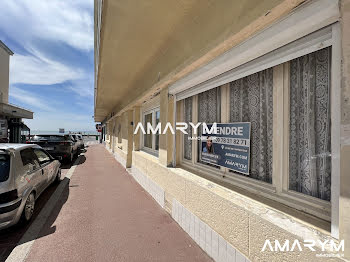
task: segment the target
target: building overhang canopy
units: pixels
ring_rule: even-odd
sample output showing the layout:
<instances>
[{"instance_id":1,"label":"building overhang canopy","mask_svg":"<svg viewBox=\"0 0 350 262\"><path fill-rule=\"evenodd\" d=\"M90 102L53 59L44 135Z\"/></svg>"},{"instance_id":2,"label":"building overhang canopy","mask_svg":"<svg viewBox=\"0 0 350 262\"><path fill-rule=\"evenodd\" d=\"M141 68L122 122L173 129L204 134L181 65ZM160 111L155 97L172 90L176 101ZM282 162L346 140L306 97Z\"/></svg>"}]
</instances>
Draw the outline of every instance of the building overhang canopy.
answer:
<instances>
[{"instance_id":1,"label":"building overhang canopy","mask_svg":"<svg viewBox=\"0 0 350 262\"><path fill-rule=\"evenodd\" d=\"M29 119L33 119L33 112L30 111L26 109L21 108L17 106L6 103L0 103L0 115L3 115L12 118L20 118Z\"/></svg>"},{"instance_id":2,"label":"building overhang canopy","mask_svg":"<svg viewBox=\"0 0 350 262\"><path fill-rule=\"evenodd\" d=\"M95 0L95 12L101 10L101 14L95 13L95 63L96 74L95 107L94 111L95 121L100 122L104 120L114 113L118 112L134 101L142 98L158 83L173 76L199 59L229 38L248 26L259 18L269 16L272 9L282 4L288 5L289 1L277 0L242 0L222 1L202 0L180 1L161 0L151 1L129 1ZM250 31L259 30L257 25ZM244 35L236 42L243 41ZM280 9L286 11L290 6ZM216 53L222 53L225 47Z\"/></svg>"},{"instance_id":3,"label":"building overhang canopy","mask_svg":"<svg viewBox=\"0 0 350 262\"><path fill-rule=\"evenodd\" d=\"M13 51L8 47L0 40L0 47L4 49L8 54L8 55L12 55L10 56L14 55Z\"/></svg>"}]
</instances>

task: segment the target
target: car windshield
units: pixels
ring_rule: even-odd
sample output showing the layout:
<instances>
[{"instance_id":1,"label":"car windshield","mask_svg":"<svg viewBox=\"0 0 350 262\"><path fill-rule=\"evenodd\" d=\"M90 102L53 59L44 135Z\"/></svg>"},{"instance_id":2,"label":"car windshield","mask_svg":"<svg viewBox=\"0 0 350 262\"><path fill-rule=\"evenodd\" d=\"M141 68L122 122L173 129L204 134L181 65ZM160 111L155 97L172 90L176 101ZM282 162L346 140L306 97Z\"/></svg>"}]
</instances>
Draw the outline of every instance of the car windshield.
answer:
<instances>
[{"instance_id":1,"label":"car windshield","mask_svg":"<svg viewBox=\"0 0 350 262\"><path fill-rule=\"evenodd\" d=\"M67 136L55 135L35 135L33 138L34 141L46 140L51 141L60 141L67 140Z\"/></svg>"},{"instance_id":2,"label":"car windshield","mask_svg":"<svg viewBox=\"0 0 350 262\"><path fill-rule=\"evenodd\" d=\"M5 181L9 178L10 164L10 156L7 154L0 153L0 182L4 182Z\"/></svg>"}]
</instances>

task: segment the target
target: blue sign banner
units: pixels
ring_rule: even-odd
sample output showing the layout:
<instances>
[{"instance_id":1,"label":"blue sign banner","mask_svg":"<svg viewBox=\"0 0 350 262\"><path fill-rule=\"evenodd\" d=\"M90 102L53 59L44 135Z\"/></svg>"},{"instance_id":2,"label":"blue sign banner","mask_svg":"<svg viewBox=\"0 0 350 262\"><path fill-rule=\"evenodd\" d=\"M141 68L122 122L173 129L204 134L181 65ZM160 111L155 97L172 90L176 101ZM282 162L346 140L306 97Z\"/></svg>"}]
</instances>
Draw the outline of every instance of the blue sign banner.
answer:
<instances>
[{"instance_id":1,"label":"blue sign banner","mask_svg":"<svg viewBox=\"0 0 350 262\"><path fill-rule=\"evenodd\" d=\"M248 175L249 173L250 149L250 136L251 124L248 122L243 122L241 123L217 123L215 131L211 133L213 125L208 125L208 130L203 129L202 135L200 159L204 162L220 166L226 167L236 172L239 172Z\"/></svg>"}]
</instances>

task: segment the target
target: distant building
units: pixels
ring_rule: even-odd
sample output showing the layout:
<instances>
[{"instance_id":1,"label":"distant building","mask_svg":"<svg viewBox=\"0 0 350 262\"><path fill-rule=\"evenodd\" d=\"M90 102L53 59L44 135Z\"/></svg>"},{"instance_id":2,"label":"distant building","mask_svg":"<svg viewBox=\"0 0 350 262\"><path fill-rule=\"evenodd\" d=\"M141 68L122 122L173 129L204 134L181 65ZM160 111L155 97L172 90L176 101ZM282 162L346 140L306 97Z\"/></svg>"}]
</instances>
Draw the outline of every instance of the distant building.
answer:
<instances>
[{"instance_id":1,"label":"distant building","mask_svg":"<svg viewBox=\"0 0 350 262\"><path fill-rule=\"evenodd\" d=\"M22 119L33 119L33 112L30 111L11 104L9 104L9 63L10 57L14 54L0 39L0 142L5 142L18 143L23 142L21 135L22 130L28 132L28 128L22 121Z\"/></svg>"}]
</instances>

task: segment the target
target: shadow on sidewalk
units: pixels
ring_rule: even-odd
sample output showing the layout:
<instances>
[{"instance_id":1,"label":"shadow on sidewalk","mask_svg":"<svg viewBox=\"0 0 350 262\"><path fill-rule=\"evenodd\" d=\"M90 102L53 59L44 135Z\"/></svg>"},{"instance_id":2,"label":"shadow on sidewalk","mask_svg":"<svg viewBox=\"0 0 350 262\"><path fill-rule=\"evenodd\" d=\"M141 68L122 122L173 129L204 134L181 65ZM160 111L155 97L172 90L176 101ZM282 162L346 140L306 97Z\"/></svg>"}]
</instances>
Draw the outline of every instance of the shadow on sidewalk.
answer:
<instances>
[{"instance_id":1,"label":"shadow on sidewalk","mask_svg":"<svg viewBox=\"0 0 350 262\"><path fill-rule=\"evenodd\" d=\"M83 164L86 160L86 159L85 155L80 155L77 157L75 157L71 163L63 162L61 162L61 169L70 169L74 164L77 158L79 158L79 162L76 164L79 165ZM81 152L82 153L86 153L87 151L86 149Z\"/></svg>"},{"instance_id":2,"label":"shadow on sidewalk","mask_svg":"<svg viewBox=\"0 0 350 262\"><path fill-rule=\"evenodd\" d=\"M36 209L34 213L31 221L27 224L20 223L14 226L4 230L0 231L0 261L5 261L15 247L30 241L55 233L57 227L53 225L57 218L63 206L67 202L69 195L69 187L70 179L64 178L59 185L63 185L63 190L57 202L45 221L43 218L42 224L37 225L41 228L36 236L34 233L35 229L31 228L32 224L40 222L35 220L44 209L45 205L50 198L54 193L58 185L56 184L49 186L36 201Z\"/></svg>"},{"instance_id":3,"label":"shadow on sidewalk","mask_svg":"<svg viewBox=\"0 0 350 262\"><path fill-rule=\"evenodd\" d=\"M61 183L65 183L64 188L55 206L47 219L46 223L43 225L41 230L38 236L31 239L36 239L55 233L56 229L56 226L53 226L53 225L57 218L63 206L67 201L69 196L69 189L70 179L66 178L64 178L61 182Z\"/></svg>"}]
</instances>

